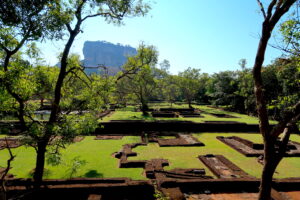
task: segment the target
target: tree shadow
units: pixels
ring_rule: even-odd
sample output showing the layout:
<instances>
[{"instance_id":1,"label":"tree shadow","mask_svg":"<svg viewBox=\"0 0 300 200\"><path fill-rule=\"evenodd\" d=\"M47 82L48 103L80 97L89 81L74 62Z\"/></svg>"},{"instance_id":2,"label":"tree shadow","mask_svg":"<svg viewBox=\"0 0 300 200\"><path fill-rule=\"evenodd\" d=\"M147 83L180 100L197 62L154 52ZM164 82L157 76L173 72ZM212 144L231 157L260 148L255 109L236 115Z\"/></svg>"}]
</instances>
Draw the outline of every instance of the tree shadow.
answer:
<instances>
[{"instance_id":1,"label":"tree shadow","mask_svg":"<svg viewBox=\"0 0 300 200\"><path fill-rule=\"evenodd\" d=\"M46 178L53 174L53 172L48 169L44 168L43 177L44 178ZM35 170L35 168L33 169L29 172L28 173L28 177L33 178Z\"/></svg>"},{"instance_id":2,"label":"tree shadow","mask_svg":"<svg viewBox=\"0 0 300 200\"><path fill-rule=\"evenodd\" d=\"M103 174L98 172L96 171L98 170L91 170L84 174L84 177L89 178L103 178Z\"/></svg>"}]
</instances>

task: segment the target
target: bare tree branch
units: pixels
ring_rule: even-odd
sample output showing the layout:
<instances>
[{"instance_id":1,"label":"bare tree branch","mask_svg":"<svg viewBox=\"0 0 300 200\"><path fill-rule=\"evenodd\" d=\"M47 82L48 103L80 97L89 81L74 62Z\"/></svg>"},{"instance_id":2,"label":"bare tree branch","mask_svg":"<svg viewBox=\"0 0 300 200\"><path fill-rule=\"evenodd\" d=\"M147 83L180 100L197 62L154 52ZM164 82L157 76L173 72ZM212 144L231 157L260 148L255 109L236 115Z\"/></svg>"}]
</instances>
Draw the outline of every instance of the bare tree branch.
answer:
<instances>
[{"instance_id":1,"label":"bare tree branch","mask_svg":"<svg viewBox=\"0 0 300 200\"><path fill-rule=\"evenodd\" d=\"M5 170L3 172L1 176L1 180L0 178L1 184L1 189L3 193L4 196L5 194L5 200L6 198L6 191L5 182L5 178L7 175L11 167L11 163L14 159L15 157L16 156L12 154L10 147L8 143L7 138L5 138L6 144L6 146L8 150L10 157L7 161L7 166Z\"/></svg>"},{"instance_id":2,"label":"bare tree branch","mask_svg":"<svg viewBox=\"0 0 300 200\"><path fill-rule=\"evenodd\" d=\"M272 11L277 1L278 0L273 0L269 5L267 12L267 14L266 18L269 20L272 16Z\"/></svg>"},{"instance_id":3,"label":"bare tree branch","mask_svg":"<svg viewBox=\"0 0 300 200\"><path fill-rule=\"evenodd\" d=\"M105 12L100 12L102 13L98 13L90 15L85 16L82 20L83 21L84 21L89 18L91 18L99 16L110 16L112 18L118 18L118 16L116 15L111 14L113 13Z\"/></svg>"},{"instance_id":4,"label":"bare tree branch","mask_svg":"<svg viewBox=\"0 0 300 200\"><path fill-rule=\"evenodd\" d=\"M257 0L257 2L259 6L264 17L265 20L267 16L266 17L266 13L263 5L261 1L259 0Z\"/></svg>"},{"instance_id":5,"label":"bare tree branch","mask_svg":"<svg viewBox=\"0 0 300 200\"><path fill-rule=\"evenodd\" d=\"M68 31L71 32L73 31L69 23L64 24L66 25Z\"/></svg>"}]
</instances>

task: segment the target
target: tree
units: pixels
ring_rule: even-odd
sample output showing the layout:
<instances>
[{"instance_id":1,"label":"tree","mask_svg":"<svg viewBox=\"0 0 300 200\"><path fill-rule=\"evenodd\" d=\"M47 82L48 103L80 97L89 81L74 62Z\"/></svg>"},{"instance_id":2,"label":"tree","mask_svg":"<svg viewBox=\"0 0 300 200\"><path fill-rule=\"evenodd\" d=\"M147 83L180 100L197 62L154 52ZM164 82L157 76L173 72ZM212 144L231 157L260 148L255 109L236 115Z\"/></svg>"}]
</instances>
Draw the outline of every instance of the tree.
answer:
<instances>
[{"instance_id":1,"label":"tree","mask_svg":"<svg viewBox=\"0 0 300 200\"><path fill-rule=\"evenodd\" d=\"M296 11L291 19L289 19L280 25L280 30L281 34L283 37L283 47L279 47L279 49L280 49L288 53L288 54L292 54L296 56L299 56L300 54L300 42L299 44L300 36L300 21L298 13L298 11Z\"/></svg>"},{"instance_id":2,"label":"tree","mask_svg":"<svg viewBox=\"0 0 300 200\"><path fill-rule=\"evenodd\" d=\"M100 75L94 74L92 74L90 78L91 80L91 91L93 91L89 94L91 95L90 101L94 101L90 103L92 104L90 105L94 106L98 103L96 102L102 102L101 106L106 109L110 108L109 107L109 104L114 102L115 100L113 95L116 90L116 85L115 78L114 76L110 76L107 74Z\"/></svg>"},{"instance_id":3,"label":"tree","mask_svg":"<svg viewBox=\"0 0 300 200\"><path fill-rule=\"evenodd\" d=\"M17 0L8 1L2 2L0 7L1 11L0 18L0 47L4 54L4 58L1 67L1 81L5 87L6 91L18 102L18 108L17 115L21 124L22 130L27 132L31 136L35 137L31 130L33 123L31 123L29 127L25 120L26 112L26 105L25 103L29 96L28 91L31 92L32 88L25 85L22 81L27 83L25 78L19 80L13 81L18 77L14 77L12 72L19 74L18 71L23 72L25 71L19 69L29 65L25 63L14 65L11 61L14 55L16 55L26 42L34 41L41 38L50 37L50 38L59 37L59 31L64 22L61 18L57 18L56 14L59 13L59 1L55 1L43 0L39 1L33 0ZM19 93L20 90L25 93ZM33 119L32 122L36 122ZM31 90L26 90L30 88ZM30 114L28 116L30 119Z\"/></svg>"},{"instance_id":4,"label":"tree","mask_svg":"<svg viewBox=\"0 0 300 200\"><path fill-rule=\"evenodd\" d=\"M153 46L146 46L142 44L138 49L137 56L129 57L127 61L123 67L124 71L118 78L118 84L122 84L126 87L117 87L119 88L126 89L125 93L132 93L141 104L141 109L144 115L147 115L149 98L156 87L156 81L154 77L155 73L154 67L157 62L158 53ZM122 78L122 80L119 79Z\"/></svg>"},{"instance_id":5,"label":"tree","mask_svg":"<svg viewBox=\"0 0 300 200\"><path fill-rule=\"evenodd\" d=\"M80 32L82 32L81 26L88 19L99 16L104 17L107 22L111 22L120 25L124 17L131 16L138 16L146 14L150 8L148 4L144 4L142 0L135 1L133 0L106 0L102 1L84 0L61 2L60 6L61 10L55 13L61 17L64 21L64 26L67 31L68 36L60 61L60 71L56 83L54 93L54 99L52 105L49 121L47 122L46 129L43 134L39 138L37 142L37 151L36 166L34 175L34 179L38 186L42 180L45 161L45 154L47 145L50 139L55 134L55 126L58 122L62 89L64 81L67 75L77 68L69 65L68 60L71 47L75 39Z\"/></svg>"},{"instance_id":6,"label":"tree","mask_svg":"<svg viewBox=\"0 0 300 200\"><path fill-rule=\"evenodd\" d=\"M274 28L282 16L287 13L296 0L290 0L286 1L278 0L272 0L269 4L267 9L265 9L261 1L257 0L261 9L264 19L262 26L261 38L260 39L253 68L254 85L254 89L259 120L260 133L262 134L264 142L264 165L261 180L259 195L259 200L271 200L271 188L272 178L276 168L285 153L290 134L292 130L292 126L300 119L300 100L290 109L286 110L284 118L272 129L270 128L266 101L264 93L264 86L262 78L262 65L263 65L266 48ZM275 150L275 144L280 134L283 134L280 144L279 150Z\"/></svg>"},{"instance_id":7,"label":"tree","mask_svg":"<svg viewBox=\"0 0 300 200\"><path fill-rule=\"evenodd\" d=\"M172 103L173 103L177 100L179 95L180 95L180 88L178 82L179 79L178 76L173 75L169 75L163 79L161 83L162 89L162 93L166 101L167 100L170 104L172 108Z\"/></svg>"},{"instance_id":8,"label":"tree","mask_svg":"<svg viewBox=\"0 0 300 200\"><path fill-rule=\"evenodd\" d=\"M181 72L178 74L180 87L183 94L189 106L189 108L192 108L192 102L194 99L197 93L200 86L200 69L197 69L189 67L185 71Z\"/></svg>"},{"instance_id":9,"label":"tree","mask_svg":"<svg viewBox=\"0 0 300 200\"><path fill-rule=\"evenodd\" d=\"M218 106L219 105L233 105L233 108L234 107L237 96L235 93L237 90L237 85L238 87L236 73L231 71L223 71L225 72L221 72L213 74L207 85L207 92L211 98L214 105Z\"/></svg>"},{"instance_id":10,"label":"tree","mask_svg":"<svg viewBox=\"0 0 300 200\"><path fill-rule=\"evenodd\" d=\"M36 84L37 82L37 87L35 95L40 99L40 108L43 109L44 109L44 100L47 99L51 101L51 103L53 99L52 99L54 91L54 84L58 74L59 70L58 68L54 67L39 65L33 68L33 73L35 80Z\"/></svg>"},{"instance_id":11,"label":"tree","mask_svg":"<svg viewBox=\"0 0 300 200\"><path fill-rule=\"evenodd\" d=\"M33 66L25 60L24 60L20 51L11 57L8 68L7 66L7 71L0 71L0 79L5 80L1 84L3 89L3 96L1 100L3 104L3 111L9 112L15 115L20 119L24 120L24 121L21 121L21 128L24 134L29 134L28 132L30 125L27 123L25 123L26 118L30 120L33 112L36 108L34 104L29 101L36 91L37 87L37 84L33 75L32 70ZM19 98L14 98L16 97L11 95L14 94ZM11 80L8 82L6 81Z\"/></svg>"},{"instance_id":12,"label":"tree","mask_svg":"<svg viewBox=\"0 0 300 200\"><path fill-rule=\"evenodd\" d=\"M291 56L288 58L278 58L272 63L270 67L274 68L274 76L276 77L276 81L274 81L276 89L275 88L272 90L277 91L276 96L275 96L269 100L268 108L269 114L274 119L278 121L282 120L284 116L282 111L289 109L289 107L293 105L300 99L300 95L299 91L300 83L299 57Z\"/></svg>"},{"instance_id":13,"label":"tree","mask_svg":"<svg viewBox=\"0 0 300 200\"><path fill-rule=\"evenodd\" d=\"M255 99L253 89L254 86L253 77L251 73L251 69L250 69L243 67L242 66L242 70L238 72L238 89L236 92L236 94L243 98L243 108L238 111L243 112L244 112L248 114L248 115L252 114L253 115L255 111Z\"/></svg>"},{"instance_id":14,"label":"tree","mask_svg":"<svg viewBox=\"0 0 300 200\"><path fill-rule=\"evenodd\" d=\"M159 67L156 67L156 66L152 68L153 72L153 75L156 80L157 84L156 84L157 86L152 93L151 97L150 98L151 100L158 101L166 100L165 96L167 91L166 92L167 86L169 90L170 88L167 82L168 82L171 84L173 84L173 90L175 86L172 82L171 79L172 79L170 74L169 72L170 64L168 60L163 60L160 64L159 62Z\"/></svg>"},{"instance_id":15,"label":"tree","mask_svg":"<svg viewBox=\"0 0 300 200\"><path fill-rule=\"evenodd\" d=\"M5 200L7 199L6 192L7 192L5 184L5 179L11 167L11 164L14 159L17 156L13 155L13 154L8 143L7 138L5 138L6 143L6 147L8 151L10 156L8 160L7 159L7 164L4 170L1 175L0 180L0 199Z\"/></svg>"},{"instance_id":16,"label":"tree","mask_svg":"<svg viewBox=\"0 0 300 200\"><path fill-rule=\"evenodd\" d=\"M61 20L57 20L57 18L52 14L59 8L59 1L42 0L38 1L34 0L13 0L1 2L0 9L0 47L3 54L3 58L1 66L1 75L0 80L9 94L18 102L18 108L17 115L21 124L22 129L24 130L28 129L25 122L25 100L18 94L17 90L13 90L12 81L11 80L15 77L8 75L14 70L14 66L10 65L10 61L14 55L18 53L21 48L28 42L37 40L41 38L50 37L58 37L57 33L60 29L62 24Z\"/></svg>"},{"instance_id":17,"label":"tree","mask_svg":"<svg viewBox=\"0 0 300 200\"><path fill-rule=\"evenodd\" d=\"M204 104L208 104L209 102L209 95L208 97L206 88L208 83L210 79L209 75L207 73L203 73L201 74L200 75L199 84L199 88L197 93L195 97L195 101L198 103Z\"/></svg>"},{"instance_id":18,"label":"tree","mask_svg":"<svg viewBox=\"0 0 300 200\"><path fill-rule=\"evenodd\" d=\"M14 0L2 2L0 6L0 23L1 27L0 32L0 45L1 49L4 53L4 58L1 67L1 83L5 86L5 90L18 102L18 117L23 130L27 132L29 137L36 142L36 148L37 156L34 177L37 187L41 182L44 168L46 147L53 135L71 133L63 123L69 123L68 117L60 117L60 103L62 95L62 88L66 77L78 69L78 66L71 66L68 62L70 49L76 36L82 31L81 26L83 22L90 18L100 16L104 17L107 22L120 24L125 16L133 16L144 15L150 8L148 4L144 4L141 0L136 1L132 0L121 1L121 0L90 1L86 0L70 1L24 0ZM11 71L16 71L14 66L10 60L24 45L25 43L43 38L58 39L65 35L65 29L67 32L67 42L63 51L60 62L61 66L54 89L54 96L51 108L50 120L45 125L33 119L31 115L27 116L31 119L30 127L25 120L26 102L18 92L20 90L13 90ZM19 79L23 81L26 79Z\"/></svg>"}]
</instances>

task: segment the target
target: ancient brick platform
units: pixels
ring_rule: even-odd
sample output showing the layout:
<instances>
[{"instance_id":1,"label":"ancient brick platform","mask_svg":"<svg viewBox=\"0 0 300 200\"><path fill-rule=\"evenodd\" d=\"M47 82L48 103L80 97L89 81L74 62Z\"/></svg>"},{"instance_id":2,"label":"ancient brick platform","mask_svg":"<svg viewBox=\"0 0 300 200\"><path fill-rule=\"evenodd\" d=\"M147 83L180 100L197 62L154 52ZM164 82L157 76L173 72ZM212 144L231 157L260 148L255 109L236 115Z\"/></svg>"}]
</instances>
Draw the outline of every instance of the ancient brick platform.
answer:
<instances>
[{"instance_id":1,"label":"ancient brick platform","mask_svg":"<svg viewBox=\"0 0 300 200\"><path fill-rule=\"evenodd\" d=\"M199 156L199 159L219 178L251 178L251 176L245 172L240 168L223 156L221 155L215 155L210 154L206 155L203 155Z\"/></svg>"},{"instance_id":2,"label":"ancient brick platform","mask_svg":"<svg viewBox=\"0 0 300 200\"><path fill-rule=\"evenodd\" d=\"M206 176L206 173L204 169L200 168L175 168L175 169L164 171L156 171L156 173L160 173L164 174L166 178L181 179L210 179L214 178L210 176Z\"/></svg>"},{"instance_id":3,"label":"ancient brick platform","mask_svg":"<svg viewBox=\"0 0 300 200\"><path fill-rule=\"evenodd\" d=\"M128 157L136 156L137 154L137 153L132 151L133 148L138 147L136 146L146 145L146 143L134 143L132 144L127 144L123 145L123 147L120 151L115 153L114 156L120 160L119 163L119 167L122 168L144 168L147 161L145 160L128 160Z\"/></svg>"},{"instance_id":4,"label":"ancient brick platform","mask_svg":"<svg viewBox=\"0 0 300 200\"><path fill-rule=\"evenodd\" d=\"M226 114L211 113L205 113L211 115L215 117L222 118L239 118L237 117L232 115Z\"/></svg>"},{"instance_id":5,"label":"ancient brick platform","mask_svg":"<svg viewBox=\"0 0 300 200\"><path fill-rule=\"evenodd\" d=\"M109 139L114 140L119 140L123 138L123 136L121 135L96 135L95 140L111 140Z\"/></svg>"},{"instance_id":6,"label":"ancient brick platform","mask_svg":"<svg viewBox=\"0 0 300 200\"><path fill-rule=\"evenodd\" d=\"M152 117L156 117L169 118L176 118L180 116L175 112L171 111L154 111L151 113Z\"/></svg>"},{"instance_id":7,"label":"ancient brick platform","mask_svg":"<svg viewBox=\"0 0 300 200\"><path fill-rule=\"evenodd\" d=\"M262 156L264 152L263 153L264 144L254 143L248 140L238 137L234 136L228 137L219 136L216 138L234 149L239 152L248 157L257 157ZM286 152L285 157L299 157L300 155L300 143L289 141Z\"/></svg>"},{"instance_id":8,"label":"ancient brick platform","mask_svg":"<svg viewBox=\"0 0 300 200\"><path fill-rule=\"evenodd\" d=\"M169 164L168 160L164 159L152 159L148 161L147 161L144 168L145 172L147 178L153 179L158 178L165 178L160 176L156 173L156 172L165 170L162 168L169 165Z\"/></svg>"},{"instance_id":9,"label":"ancient brick platform","mask_svg":"<svg viewBox=\"0 0 300 200\"><path fill-rule=\"evenodd\" d=\"M179 108L159 108L161 109L152 112L152 116L155 117L163 117L172 118L182 116L180 117L189 118L194 118L203 117L200 115L200 111L192 108L193 109Z\"/></svg>"},{"instance_id":10,"label":"ancient brick platform","mask_svg":"<svg viewBox=\"0 0 300 200\"><path fill-rule=\"evenodd\" d=\"M162 139L158 138L157 141L160 147L180 146L206 146L196 138L194 137L190 134L178 134L177 133L176 138L172 139Z\"/></svg>"}]
</instances>

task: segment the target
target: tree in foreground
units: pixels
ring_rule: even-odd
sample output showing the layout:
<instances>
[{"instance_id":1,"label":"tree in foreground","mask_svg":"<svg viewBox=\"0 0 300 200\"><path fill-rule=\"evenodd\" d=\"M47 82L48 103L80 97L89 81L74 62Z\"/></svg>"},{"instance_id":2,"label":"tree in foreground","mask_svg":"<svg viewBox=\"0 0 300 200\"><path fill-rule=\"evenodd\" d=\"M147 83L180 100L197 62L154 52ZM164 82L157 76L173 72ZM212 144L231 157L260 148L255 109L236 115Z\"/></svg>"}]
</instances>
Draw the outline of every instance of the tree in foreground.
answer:
<instances>
[{"instance_id":1,"label":"tree in foreground","mask_svg":"<svg viewBox=\"0 0 300 200\"><path fill-rule=\"evenodd\" d=\"M104 17L106 21L110 23L121 24L124 17L144 15L149 10L149 5L140 0L108 0L100 1L88 0L66 1L53 1L45 0L37 1L33 0L27 1L12 0L2 2L0 6L0 23L1 27L0 32L0 40L1 54L4 58L2 60L0 77L1 79L1 87L4 86L6 94L10 95L17 103L17 114L23 130L35 142L34 146L37 152L36 165L33 177L38 186L42 180L45 162L45 153L50 140L56 135L73 132L67 127L75 127L67 116L62 118L60 104L63 92L62 89L66 81L66 77L71 77L81 70L76 63L74 67L69 57L69 53L76 36L82 31L81 26L88 19L99 16ZM23 79L16 80L13 75L25 66L31 67L31 65L25 62L26 66L17 60L11 63L13 57L26 43L38 40L46 37L51 39L55 38L60 39L65 36L67 42L62 52L60 61L61 67L54 87L50 117L47 123L42 123L30 117L30 113L26 112L27 107L26 102L33 91L32 88L29 93L25 90L28 85L22 84ZM28 77L31 73L26 73L27 68L21 71ZM31 119L28 127L27 117ZM23 96L18 91L25 92ZM17 67L14 63L18 63Z\"/></svg>"},{"instance_id":2,"label":"tree in foreground","mask_svg":"<svg viewBox=\"0 0 300 200\"><path fill-rule=\"evenodd\" d=\"M69 65L68 60L70 50L75 39L82 30L82 24L89 19L100 16L105 18L106 22L111 22L119 25L126 16L138 16L146 14L150 6L141 0L105 0L101 1L87 0L80 0L76 1L61 2L61 12L56 14L61 16L61 19L64 19L64 26L67 32L67 41L64 47L60 61L61 66L57 81L56 82L54 93L54 99L52 105L50 117L45 130L37 142L37 151L36 166L34 175L34 179L38 185L41 183L44 169L46 148L49 141L55 132L55 128L59 118L60 112L60 103L62 95L62 89L64 81L67 75L77 68Z\"/></svg>"},{"instance_id":3,"label":"tree in foreground","mask_svg":"<svg viewBox=\"0 0 300 200\"><path fill-rule=\"evenodd\" d=\"M58 33L62 25L62 23L52 14L58 9L59 5L59 1L40 0L42 1L30 0L27 1L23 0L12 0L1 2L0 9L0 49L2 53L1 60L2 60L1 67L0 79L2 86L6 88L7 93L15 99L18 105L16 110L18 119L19 119L23 131L29 130L25 122L26 108L24 95L18 93L15 82L19 81L15 79L21 74L17 71L23 72L28 69L29 64L25 62L20 62L21 53L18 51L28 43L44 38L52 38L59 37ZM11 62L12 61L19 64L12 65ZM22 84L18 85L22 87Z\"/></svg>"},{"instance_id":4,"label":"tree in foreground","mask_svg":"<svg viewBox=\"0 0 300 200\"><path fill-rule=\"evenodd\" d=\"M265 8L260 0L257 0L262 12L264 18L260 40L253 69L254 85L254 89L256 100L256 104L259 120L260 133L262 134L264 142L264 165L261 180L259 195L259 200L271 200L271 187L273 175L277 166L284 156L289 139L293 126L300 118L300 100L295 105L290 107L285 110L284 116L275 127L271 130L269 123L266 99L265 99L263 79L261 74L266 48L274 28L284 14L288 12L291 7L298 0L288 0L284 1L280 0L272 0L266 10ZM280 140L278 149L275 148L275 145L278 141L280 135L282 135Z\"/></svg>"}]
</instances>

